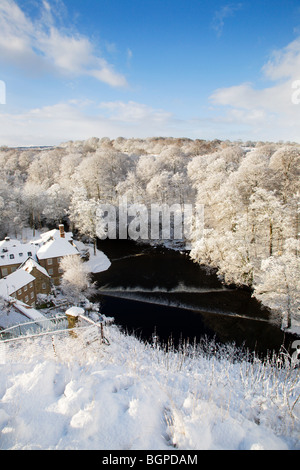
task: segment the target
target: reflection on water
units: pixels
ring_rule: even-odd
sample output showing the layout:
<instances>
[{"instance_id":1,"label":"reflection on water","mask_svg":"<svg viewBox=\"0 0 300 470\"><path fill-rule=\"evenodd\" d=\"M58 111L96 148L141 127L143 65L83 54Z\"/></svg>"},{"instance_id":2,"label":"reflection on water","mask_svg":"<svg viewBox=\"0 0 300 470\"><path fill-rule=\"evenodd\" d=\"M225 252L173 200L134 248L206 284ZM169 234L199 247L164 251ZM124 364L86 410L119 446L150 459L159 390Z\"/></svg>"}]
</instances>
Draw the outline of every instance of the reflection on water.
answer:
<instances>
[{"instance_id":1,"label":"reflection on water","mask_svg":"<svg viewBox=\"0 0 300 470\"><path fill-rule=\"evenodd\" d=\"M154 333L165 344L171 336L175 344L181 340L198 341L204 334L221 342L232 342L259 352L278 350L284 343L287 348L294 338L281 331L277 320L271 312L254 299L249 291L235 288L225 288L215 274L192 262L186 254L161 248L145 247L130 241L107 240L99 243L99 247L112 261L111 267L106 271L95 276L99 288L98 292L103 314L114 317L117 324L145 340L150 340Z\"/></svg>"}]
</instances>

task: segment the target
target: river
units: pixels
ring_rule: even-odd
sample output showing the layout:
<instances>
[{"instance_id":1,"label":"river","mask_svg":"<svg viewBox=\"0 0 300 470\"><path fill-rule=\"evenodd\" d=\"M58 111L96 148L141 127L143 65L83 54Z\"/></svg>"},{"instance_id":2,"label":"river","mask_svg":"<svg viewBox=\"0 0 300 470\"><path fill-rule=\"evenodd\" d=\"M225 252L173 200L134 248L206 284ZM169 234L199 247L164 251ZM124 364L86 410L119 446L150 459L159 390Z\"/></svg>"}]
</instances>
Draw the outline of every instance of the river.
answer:
<instances>
[{"instance_id":1,"label":"river","mask_svg":"<svg viewBox=\"0 0 300 470\"><path fill-rule=\"evenodd\" d=\"M233 343L264 355L272 351L278 351L283 344L288 350L295 337L282 331L276 316L252 297L249 290L234 288L225 288L215 274L209 272L192 261L186 253L159 247L141 245L129 240L106 240L98 242L98 247L111 259L111 267L106 271L95 275L98 291L96 300L100 302L102 314L115 318L115 323L125 331L132 333L143 340L148 341L155 335L165 345L171 338L176 347L180 341L197 342L205 336L221 343Z\"/></svg>"}]
</instances>

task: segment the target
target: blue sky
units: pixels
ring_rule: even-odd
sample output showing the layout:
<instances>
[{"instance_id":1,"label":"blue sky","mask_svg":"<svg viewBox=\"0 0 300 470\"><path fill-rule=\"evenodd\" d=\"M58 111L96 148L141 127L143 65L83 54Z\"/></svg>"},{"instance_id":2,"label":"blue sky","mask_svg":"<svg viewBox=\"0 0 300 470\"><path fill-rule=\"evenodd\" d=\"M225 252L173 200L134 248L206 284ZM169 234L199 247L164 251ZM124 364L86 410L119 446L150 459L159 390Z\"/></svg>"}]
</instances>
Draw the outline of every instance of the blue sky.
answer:
<instances>
[{"instance_id":1,"label":"blue sky","mask_svg":"<svg viewBox=\"0 0 300 470\"><path fill-rule=\"evenodd\" d=\"M300 105L291 98L298 91L292 88L300 78L300 0L247 0L243 1L195 0L0 0L0 79L6 86L6 99L0 102L0 145L50 145L69 140L79 140L91 137L132 137L167 136L206 139L300 141L299 125Z\"/></svg>"}]
</instances>

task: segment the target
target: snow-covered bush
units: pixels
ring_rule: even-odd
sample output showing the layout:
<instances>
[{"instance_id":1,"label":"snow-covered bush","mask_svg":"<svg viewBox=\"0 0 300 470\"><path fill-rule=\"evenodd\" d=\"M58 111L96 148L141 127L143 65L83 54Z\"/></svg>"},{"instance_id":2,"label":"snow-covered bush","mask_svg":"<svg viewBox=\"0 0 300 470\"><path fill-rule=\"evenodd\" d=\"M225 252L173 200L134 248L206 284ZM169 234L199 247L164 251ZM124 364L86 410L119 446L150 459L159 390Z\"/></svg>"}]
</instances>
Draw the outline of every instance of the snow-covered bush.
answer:
<instances>
[{"instance_id":1,"label":"snow-covered bush","mask_svg":"<svg viewBox=\"0 0 300 470\"><path fill-rule=\"evenodd\" d=\"M67 256L63 257L60 263L60 267L63 271L60 287L65 297L71 301L77 303L84 300L88 297L94 293L94 287L91 281L91 275L86 265L79 256L73 255L75 256Z\"/></svg>"}]
</instances>

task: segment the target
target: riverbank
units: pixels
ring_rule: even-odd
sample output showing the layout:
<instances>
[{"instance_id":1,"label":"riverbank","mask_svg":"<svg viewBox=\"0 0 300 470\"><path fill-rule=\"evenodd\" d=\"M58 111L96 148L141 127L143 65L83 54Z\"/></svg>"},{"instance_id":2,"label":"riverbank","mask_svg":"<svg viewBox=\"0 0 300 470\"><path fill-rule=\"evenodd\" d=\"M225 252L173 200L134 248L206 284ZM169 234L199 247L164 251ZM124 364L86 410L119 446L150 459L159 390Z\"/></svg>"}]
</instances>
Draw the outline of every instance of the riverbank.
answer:
<instances>
[{"instance_id":1,"label":"riverbank","mask_svg":"<svg viewBox=\"0 0 300 470\"><path fill-rule=\"evenodd\" d=\"M267 355L270 350L279 351L282 346L289 349L295 337L282 331L276 317L253 298L248 289L225 288L215 272L206 269L193 262L186 253L159 246L153 247L128 240L105 240L98 243L98 248L106 254L111 261L111 267L106 271L93 277L98 287L96 299L101 305L101 310L105 315L114 317L117 323L126 331L135 332L147 342L155 332L165 344L171 336L175 341L186 340L193 342L195 337L199 340L204 334L223 343L234 343L240 346L245 346Z\"/></svg>"},{"instance_id":2,"label":"riverbank","mask_svg":"<svg viewBox=\"0 0 300 470\"><path fill-rule=\"evenodd\" d=\"M159 248L163 247L169 250L177 251L190 257L193 262L195 262L190 255L192 249L192 245L188 242L181 240L162 240L157 242L149 240L149 242L145 241L140 241L139 243L141 247L149 245L154 248L159 247ZM287 327L287 321L286 314L283 307L281 310L274 311L274 316L277 315L280 320L281 324L281 328L285 333L297 336L300 338L300 315L299 319L294 315L292 316L291 320L291 325ZM251 287L247 285L242 285L228 284L224 282L223 276L218 276L222 281L224 288L230 289L241 290L245 290L251 293L252 297L256 299L255 290ZM217 273L218 269L214 267L204 266L208 272ZM262 307L269 308L262 303Z\"/></svg>"},{"instance_id":3,"label":"riverbank","mask_svg":"<svg viewBox=\"0 0 300 470\"><path fill-rule=\"evenodd\" d=\"M111 262L107 256L101 251L97 249L95 250L93 245L91 244L84 243L78 240L74 240L74 243L77 247L79 251L84 251L88 252L88 259L85 263L85 267L86 267L88 272L92 274L96 274L107 270L111 266Z\"/></svg>"}]
</instances>

